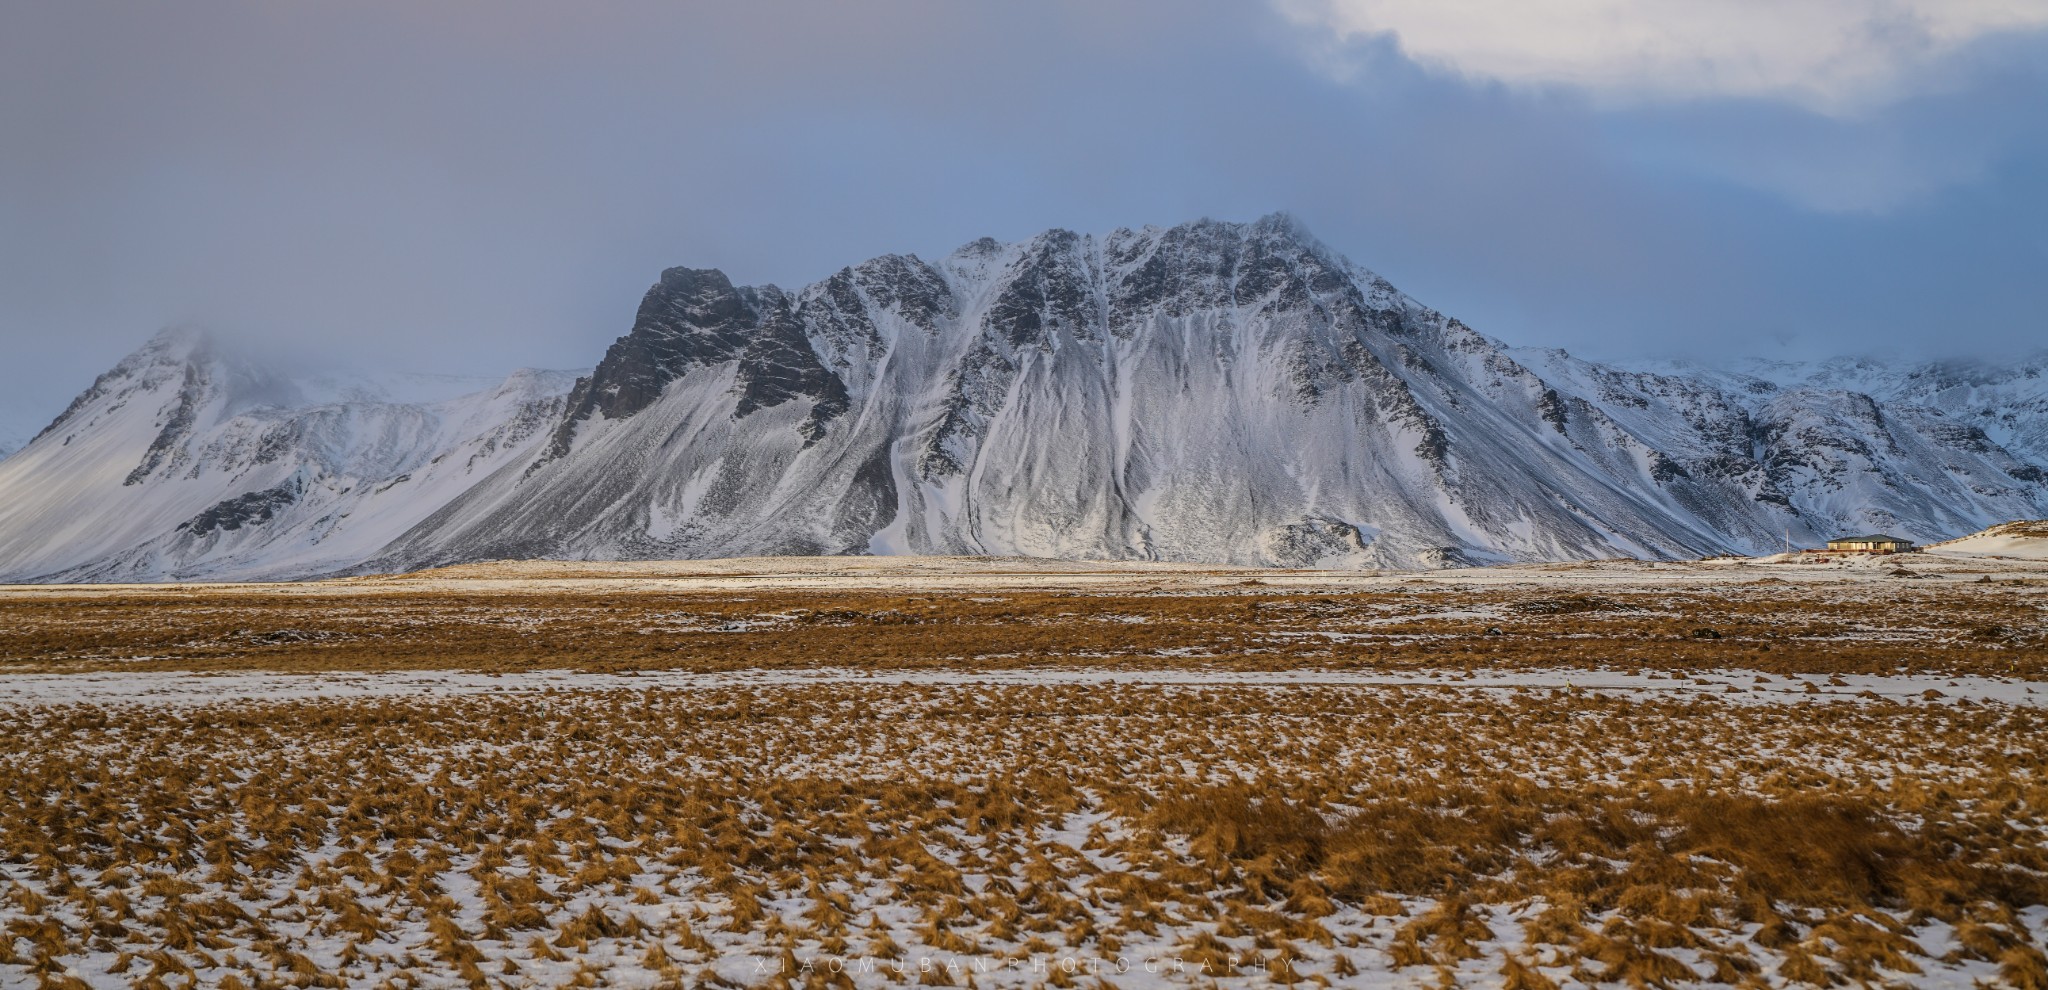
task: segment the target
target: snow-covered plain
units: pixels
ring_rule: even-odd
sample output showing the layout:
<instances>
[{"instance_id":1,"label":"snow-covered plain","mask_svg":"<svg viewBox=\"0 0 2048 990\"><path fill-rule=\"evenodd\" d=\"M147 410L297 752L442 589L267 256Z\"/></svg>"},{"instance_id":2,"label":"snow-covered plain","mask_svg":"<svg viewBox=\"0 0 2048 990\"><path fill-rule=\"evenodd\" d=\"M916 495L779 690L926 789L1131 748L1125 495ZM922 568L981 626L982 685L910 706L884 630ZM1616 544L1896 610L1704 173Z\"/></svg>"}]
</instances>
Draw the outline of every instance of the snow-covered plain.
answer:
<instances>
[{"instance_id":1,"label":"snow-covered plain","mask_svg":"<svg viewBox=\"0 0 2048 990\"><path fill-rule=\"evenodd\" d=\"M1146 670L1047 666L977 670L966 668L924 671L838 669L822 666L798 671L775 670L704 673L656 670L623 674L544 670L512 673L421 672L323 673L154 671L0 675L0 707L69 704L188 707L239 702L334 699L533 696L566 691L691 690L759 687L906 686L1145 686L1182 689L1319 687L1411 688L1508 697L1527 690L1599 693L1610 697L1644 699L1704 697L1735 704L1761 705L1889 702L1951 704L1962 701L2048 707L2048 684L1977 676L1847 674L1768 678L1749 670L1689 670L1682 676L1590 670L1420 671L1407 674L1214 670L1186 667Z\"/></svg>"},{"instance_id":2,"label":"snow-covered plain","mask_svg":"<svg viewBox=\"0 0 2048 990\"><path fill-rule=\"evenodd\" d=\"M0 587L29 644L84 643L79 671L0 674L0 985L466 987L1101 986L1784 986L1837 982L1953 988L2024 984L2048 941L2048 824L2040 794L2047 695L2021 615L2048 615L2048 562L1964 548L1884 558L1819 555L1680 563L1613 561L1400 573L917 557L601 563L483 563L418 574L275 585ZM981 659L944 645L889 665L781 647L941 629L846 613L864 601L894 617L983 606L1025 632L1085 624L1069 653ZM386 670L335 667L336 629L378 654L415 626L432 647L480 629L506 651L575 616L608 621L564 642L577 668ZM1237 617L1193 649L1149 647L1170 617ZM162 626L179 658L118 649L118 639ZM655 665L628 673L589 669L613 643ZM1560 647L1577 667L1515 666L1517 651ZM696 654L732 645L737 666L688 669ZM1613 628L1655 630L1646 649L1614 637ZM243 669L152 670L167 660ZM1940 654L1968 649L1972 666L1949 667Z\"/></svg>"},{"instance_id":3,"label":"snow-covered plain","mask_svg":"<svg viewBox=\"0 0 2048 990\"><path fill-rule=\"evenodd\" d=\"M1845 980L1942 988L2022 984L2048 938L2048 912L2013 878L1988 883L1980 869L2021 875L2040 866L2040 809L2018 801L1987 818L1985 797L2026 787L2041 758L2016 735L2041 721L2032 707L1862 704L1849 694L1756 700L1683 688L1559 690L1540 674L1513 688L1216 680L1140 683L1054 675L1040 678L536 678L509 692L472 680L313 699L232 674L210 702L139 708L82 695L8 704L0 771L33 786L0 793L0 882L10 895L0 974L11 988L53 974L89 987L125 987L152 974L214 986L328 979L342 986L849 985L1256 987L1320 980L1341 986L1623 986L1648 973L1664 985L1825 985ZM1928 845L1909 845L1917 828L1942 830ZM1958 865L1928 858L1951 842Z\"/></svg>"}]
</instances>

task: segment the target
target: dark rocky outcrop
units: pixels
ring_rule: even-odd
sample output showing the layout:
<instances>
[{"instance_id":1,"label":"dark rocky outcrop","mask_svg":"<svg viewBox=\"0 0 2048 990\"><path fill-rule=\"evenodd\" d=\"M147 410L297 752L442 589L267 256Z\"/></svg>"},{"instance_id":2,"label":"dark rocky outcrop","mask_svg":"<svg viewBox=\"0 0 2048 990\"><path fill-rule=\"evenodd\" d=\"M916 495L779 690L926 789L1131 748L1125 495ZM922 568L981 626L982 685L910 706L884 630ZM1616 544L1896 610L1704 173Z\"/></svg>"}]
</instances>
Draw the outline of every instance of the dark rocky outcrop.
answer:
<instances>
[{"instance_id":1,"label":"dark rocky outcrop","mask_svg":"<svg viewBox=\"0 0 2048 990\"><path fill-rule=\"evenodd\" d=\"M628 418L652 405L671 384L696 368L738 360L738 416L800 397L819 400L801 430L808 442L822 435L823 425L846 409L845 385L821 363L784 293L773 287L737 287L718 269L668 268L643 299L630 332L613 343L591 376L578 382L543 459L559 458L570 450L579 427L594 416L615 420Z\"/></svg>"}]
</instances>

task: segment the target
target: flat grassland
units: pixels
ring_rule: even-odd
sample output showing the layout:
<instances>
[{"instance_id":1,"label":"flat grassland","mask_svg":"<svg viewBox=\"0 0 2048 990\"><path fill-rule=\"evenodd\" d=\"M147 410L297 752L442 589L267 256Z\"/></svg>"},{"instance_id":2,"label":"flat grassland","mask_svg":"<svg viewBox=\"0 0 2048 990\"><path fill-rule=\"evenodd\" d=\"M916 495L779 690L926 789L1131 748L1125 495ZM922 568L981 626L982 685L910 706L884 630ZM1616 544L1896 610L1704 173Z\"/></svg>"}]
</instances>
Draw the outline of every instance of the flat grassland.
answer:
<instances>
[{"instance_id":1,"label":"flat grassland","mask_svg":"<svg viewBox=\"0 0 2048 990\"><path fill-rule=\"evenodd\" d=\"M0 987L1062 986L2048 986L2048 566L1925 555L1875 562L1517 568L1417 576L942 562L483 566L409 577L273 586L0 589Z\"/></svg>"}]
</instances>

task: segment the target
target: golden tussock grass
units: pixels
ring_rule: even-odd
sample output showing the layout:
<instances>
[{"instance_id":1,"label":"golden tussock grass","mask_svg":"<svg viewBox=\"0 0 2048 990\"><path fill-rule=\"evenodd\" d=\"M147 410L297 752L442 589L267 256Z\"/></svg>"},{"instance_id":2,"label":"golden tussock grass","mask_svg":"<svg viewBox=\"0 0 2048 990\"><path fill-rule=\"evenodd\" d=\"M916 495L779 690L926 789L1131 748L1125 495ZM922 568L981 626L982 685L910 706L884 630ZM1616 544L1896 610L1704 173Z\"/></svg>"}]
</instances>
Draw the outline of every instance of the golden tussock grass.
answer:
<instances>
[{"instance_id":1,"label":"golden tussock grass","mask_svg":"<svg viewBox=\"0 0 2048 990\"><path fill-rule=\"evenodd\" d=\"M1783 707L1565 696L1323 689L835 686L244 704L183 711L58 707L30 710L0 733L0 761L14 785L0 800L0 860L9 865L6 964L38 971L94 955L155 980L232 970L250 984L421 970L475 985L505 969L595 964L691 974L749 944L886 959L1157 952L1233 972L1335 978L1357 968L1345 948L1378 944L1391 965L1454 972L1478 965L1517 986L1542 987L1567 975L1661 987L1708 977L1738 983L1766 970L1813 980L1897 980L1939 964L1911 932L1934 920L1952 926L1960 953L2002 968L2015 986L2038 977L2040 937L2020 917L2048 900L2042 753L2010 742L2045 734L2035 710L1875 704L1835 708L1826 722L1787 717Z\"/></svg>"},{"instance_id":2,"label":"golden tussock grass","mask_svg":"<svg viewBox=\"0 0 2048 990\"><path fill-rule=\"evenodd\" d=\"M424 590L310 597L283 593L182 591L0 597L0 663L19 669L352 670L443 669L726 670L831 666L884 669L958 665L1017 667L1054 661L1098 665L1222 665L1240 669L1590 668L1670 672L1734 667L1778 674L1977 674L2048 679L2048 644L2030 586L1919 583L1908 586L1721 587L1706 589L1611 589L1595 595L1522 587L1479 590L1421 585L1409 590L1327 594L1256 591L1192 594L1097 594L1039 591L915 595L862 591L460 593Z\"/></svg>"},{"instance_id":3,"label":"golden tussock grass","mask_svg":"<svg viewBox=\"0 0 2048 990\"><path fill-rule=\"evenodd\" d=\"M2019 988L2042 986L2048 847L2048 718L2038 708L1871 700L1810 704L1549 691L1245 685L981 684L832 683L226 703L189 708L58 704L9 708L0 743L0 976L53 986L72 970L134 986L511 985L1096 985L1117 973L1058 967L1061 959L1162 958L1187 982L1343 983L1374 967L1539 990L1576 980L1630 985L1906 983L1946 967L1972 967ZM646 595L615 603L592 598L434 595L310 603L98 598L71 617L0 603L0 646L16 664L77 668L146 654L172 666L345 670L429 666L751 669L802 666L1000 668L1044 663L1289 669L1620 665L1675 675L1706 665L1792 673L2031 671L2044 661L2029 639L1968 636L1991 621L2017 630L2029 601L1995 588L1962 598L1901 598L1914 614L1859 614L1821 589L1769 596L1607 593L1126 596ZM816 966L822 957L878 966L857 978ZM1005 961L994 973L928 964L934 959Z\"/></svg>"}]
</instances>

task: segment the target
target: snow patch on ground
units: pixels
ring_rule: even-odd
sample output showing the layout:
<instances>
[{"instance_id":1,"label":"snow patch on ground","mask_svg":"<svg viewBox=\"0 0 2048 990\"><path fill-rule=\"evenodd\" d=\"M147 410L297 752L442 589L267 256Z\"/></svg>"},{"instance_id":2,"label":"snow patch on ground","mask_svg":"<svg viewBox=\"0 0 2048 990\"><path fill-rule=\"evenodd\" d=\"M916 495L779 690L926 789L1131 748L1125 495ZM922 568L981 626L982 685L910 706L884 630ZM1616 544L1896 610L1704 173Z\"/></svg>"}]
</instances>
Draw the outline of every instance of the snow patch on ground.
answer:
<instances>
[{"instance_id":1,"label":"snow patch on ground","mask_svg":"<svg viewBox=\"0 0 2048 990\"><path fill-rule=\"evenodd\" d=\"M2048 561L2048 539L2027 536L1977 535L1948 543L1924 552L1945 557L1985 556L2033 561Z\"/></svg>"},{"instance_id":2,"label":"snow patch on ground","mask_svg":"<svg viewBox=\"0 0 2048 990\"><path fill-rule=\"evenodd\" d=\"M0 674L0 708L54 704L186 706L307 699L424 698L485 694L543 694L547 692L833 685L986 686L1088 685L1153 686L1190 689L1324 687L1449 690L1500 693L1520 691L1577 691L1646 699L1701 695L1741 704L1857 703L1874 701L1952 703L1964 701L2032 707L2048 706L2048 685L1991 678L1924 675L1840 675L1833 684L1827 676L1772 677L1745 670L1701 670L1678 676L1583 670L1360 672L1050 667L1028 669L879 671L823 667L803 670L756 670L714 673L652 671L618 674L559 670L499 674L443 671L299 674L275 672L130 672L63 674Z\"/></svg>"}]
</instances>

